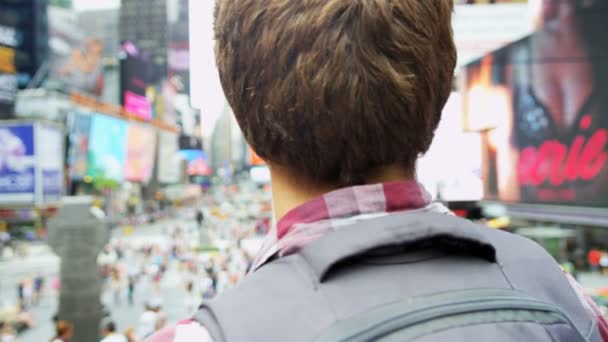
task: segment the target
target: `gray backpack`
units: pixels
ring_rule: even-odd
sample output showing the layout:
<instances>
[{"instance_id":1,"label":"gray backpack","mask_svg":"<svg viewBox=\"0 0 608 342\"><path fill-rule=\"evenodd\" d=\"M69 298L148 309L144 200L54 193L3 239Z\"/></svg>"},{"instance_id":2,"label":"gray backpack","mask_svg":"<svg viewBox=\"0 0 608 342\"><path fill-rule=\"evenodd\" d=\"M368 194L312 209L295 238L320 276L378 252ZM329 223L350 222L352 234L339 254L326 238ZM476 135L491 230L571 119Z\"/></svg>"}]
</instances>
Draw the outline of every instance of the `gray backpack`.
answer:
<instances>
[{"instance_id":1,"label":"gray backpack","mask_svg":"<svg viewBox=\"0 0 608 342\"><path fill-rule=\"evenodd\" d=\"M269 262L247 278L236 288L201 306L195 319L206 327L216 342L251 341L565 341L601 341L598 328L557 264L540 246L522 237L480 226L452 216L428 213L401 213L365 221L337 230L312 243L296 254Z\"/></svg>"}]
</instances>

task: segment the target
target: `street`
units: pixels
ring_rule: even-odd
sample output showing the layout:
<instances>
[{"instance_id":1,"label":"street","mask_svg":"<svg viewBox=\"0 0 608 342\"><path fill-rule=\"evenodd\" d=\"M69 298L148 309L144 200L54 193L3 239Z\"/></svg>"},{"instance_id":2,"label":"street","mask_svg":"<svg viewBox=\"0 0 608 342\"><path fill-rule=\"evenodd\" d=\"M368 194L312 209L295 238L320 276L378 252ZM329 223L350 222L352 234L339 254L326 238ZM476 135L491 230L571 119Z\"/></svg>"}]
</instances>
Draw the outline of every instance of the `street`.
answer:
<instances>
[{"instance_id":1,"label":"street","mask_svg":"<svg viewBox=\"0 0 608 342\"><path fill-rule=\"evenodd\" d=\"M42 245L36 245L31 248L29 257L19 258L7 261L0 261L0 305L17 304L17 290L18 282L24 277L32 277L39 274L44 276L46 283L44 294L39 305L32 310L36 323L35 327L26 331L18 337L21 342L36 342L49 340L54 334L53 316L56 312L58 303L56 292L50 286L51 280L57 276L59 271L59 259L53 254L48 246ZM135 327L140 316L144 310L146 299L156 296L163 299L162 307L169 324L188 317L191 313L185 303L187 296L184 281L176 261L171 261L160 285L160 294L155 294L152 285L146 280L142 280L135 289L134 303L131 307L127 302L126 291L122 291L120 302L116 304L110 291L105 291L101 298L106 307L112 307L111 316L117 325L118 331L123 331L130 327ZM195 223L183 220L168 220L152 225L145 225L137 227L131 234L127 234L121 229L113 230L112 239L120 239L121 244L140 246L144 244L168 244L170 236L166 233L168 227L179 226L186 230L192 229Z\"/></svg>"}]
</instances>

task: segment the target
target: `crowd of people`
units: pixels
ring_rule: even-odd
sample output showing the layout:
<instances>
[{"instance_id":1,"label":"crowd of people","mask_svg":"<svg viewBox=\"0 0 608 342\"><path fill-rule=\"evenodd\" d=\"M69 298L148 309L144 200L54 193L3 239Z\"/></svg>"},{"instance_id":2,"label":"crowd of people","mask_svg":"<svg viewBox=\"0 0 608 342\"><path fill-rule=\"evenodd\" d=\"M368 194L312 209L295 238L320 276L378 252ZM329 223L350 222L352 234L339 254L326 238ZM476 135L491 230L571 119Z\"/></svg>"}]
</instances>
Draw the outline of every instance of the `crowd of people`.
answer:
<instances>
[{"instance_id":1,"label":"crowd of people","mask_svg":"<svg viewBox=\"0 0 608 342\"><path fill-rule=\"evenodd\" d=\"M195 207L180 214L189 218L187 223L167 221L161 223L164 239L151 243L144 239L141 243L129 242L117 237L107 245L99 256L98 261L103 290L102 301L106 307L134 306L143 305L144 309L134 326L125 326L119 321L103 322L101 330L104 342L141 341L167 325L168 319L163 306L167 298L163 290L165 282L179 282L184 307L193 314L200 304L234 286L246 275L252 264L253 256L270 224L270 205L264 191L252 196L247 192L234 188L224 188L214 196L207 197ZM201 241L211 241L211 245L203 246ZM111 319L113 313L109 312L107 319Z\"/></svg>"},{"instance_id":2,"label":"crowd of people","mask_svg":"<svg viewBox=\"0 0 608 342\"><path fill-rule=\"evenodd\" d=\"M253 257L270 225L270 205L267 192L244 191L234 187L220 189L216 195L206 197L194 207L185 209L177 215L180 219L165 219L156 224L161 227L160 238L148 239L145 231L150 225L140 225L115 235L98 256L99 274L102 290L101 300L104 310L104 317L99 332L103 342L139 342L181 317L168 318L165 307L169 293L179 299L175 305L186 307L188 312L194 313L200 304L234 286L246 275L252 264ZM14 342L22 331L35 327L33 311L40 302L43 295L58 296L61 285L57 275L44 277L38 274L19 280L17 291L17 307L10 324L1 324L1 342ZM53 342L68 342L76 328L73 322L55 319ZM138 313L127 322L112 310L123 310ZM137 233L143 237L130 239L130 235ZM175 282L180 290L176 295ZM202 245L206 240L210 245Z\"/></svg>"}]
</instances>

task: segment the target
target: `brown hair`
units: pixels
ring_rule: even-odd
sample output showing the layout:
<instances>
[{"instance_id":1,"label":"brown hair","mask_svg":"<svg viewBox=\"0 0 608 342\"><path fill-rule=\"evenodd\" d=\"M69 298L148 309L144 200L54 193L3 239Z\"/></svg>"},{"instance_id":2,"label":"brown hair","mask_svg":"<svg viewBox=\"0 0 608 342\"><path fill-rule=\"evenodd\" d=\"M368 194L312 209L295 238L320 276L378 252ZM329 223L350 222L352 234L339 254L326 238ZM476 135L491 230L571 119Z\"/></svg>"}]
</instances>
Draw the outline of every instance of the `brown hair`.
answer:
<instances>
[{"instance_id":1,"label":"brown hair","mask_svg":"<svg viewBox=\"0 0 608 342\"><path fill-rule=\"evenodd\" d=\"M56 324L56 338L68 337L68 336L72 334L73 330L73 325L71 322L67 321L58 321Z\"/></svg>"},{"instance_id":2,"label":"brown hair","mask_svg":"<svg viewBox=\"0 0 608 342\"><path fill-rule=\"evenodd\" d=\"M261 157L312 181L346 186L363 183L370 173L381 167L399 163L413 174L417 157L428 150L451 89L456 56L451 27L453 0L217 0L215 13L216 58L224 91L247 140Z\"/></svg>"}]
</instances>

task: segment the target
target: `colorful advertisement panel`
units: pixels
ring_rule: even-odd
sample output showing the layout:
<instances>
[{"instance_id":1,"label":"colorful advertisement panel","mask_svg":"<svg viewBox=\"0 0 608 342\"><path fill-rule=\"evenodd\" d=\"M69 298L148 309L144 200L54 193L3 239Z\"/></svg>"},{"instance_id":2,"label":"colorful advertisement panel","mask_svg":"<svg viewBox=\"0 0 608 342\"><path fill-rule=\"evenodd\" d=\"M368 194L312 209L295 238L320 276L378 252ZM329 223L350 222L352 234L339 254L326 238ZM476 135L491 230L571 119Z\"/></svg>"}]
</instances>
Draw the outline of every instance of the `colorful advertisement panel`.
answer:
<instances>
[{"instance_id":1,"label":"colorful advertisement panel","mask_svg":"<svg viewBox=\"0 0 608 342\"><path fill-rule=\"evenodd\" d=\"M2 123L0 126L0 203L16 204L23 203L33 203L35 198L35 165L34 124L20 124Z\"/></svg>"},{"instance_id":2,"label":"colorful advertisement panel","mask_svg":"<svg viewBox=\"0 0 608 342\"><path fill-rule=\"evenodd\" d=\"M148 64L142 58L138 53L134 45L130 43L125 43L123 47L124 57L120 60L121 76L121 91L122 103L126 111L140 119L147 120L152 120L152 107L146 96L146 92L147 84L146 80Z\"/></svg>"},{"instance_id":3,"label":"colorful advertisement panel","mask_svg":"<svg viewBox=\"0 0 608 342\"><path fill-rule=\"evenodd\" d=\"M17 30L12 27L0 24L0 117L10 117L13 113L13 107L16 97L18 85L15 60L16 48L18 44L18 35Z\"/></svg>"},{"instance_id":4,"label":"colorful advertisement panel","mask_svg":"<svg viewBox=\"0 0 608 342\"><path fill-rule=\"evenodd\" d=\"M44 203L50 203L59 201L64 193L64 185L63 144L64 138L62 130L58 127L44 124L37 125L36 145L39 176L41 180L40 200Z\"/></svg>"},{"instance_id":5,"label":"colorful advertisement panel","mask_svg":"<svg viewBox=\"0 0 608 342\"><path fill-rule=\"evenodd\" d=\"M88 157L88 168L87 175L95 178L108 179L120 182L124 179L124 168L126 157L127 121L103 115L96 115L92 118Z\"/></svg>"},{"instance_id":6,"label":"colorful advertisement panel","mask_svg":"<svg viewBox=\"0 0 608 342\"><path fill-rule=\"evenodd\" d=\"M144 127L140 125L129 125L127 136L127 154L125 168L125 179L130 181L147 183L151 179L154 165L154 161L156 149L156 133L154 129Z\"/></svg>"},{"instance_id":7,"label":"colorful advertisement panel","mask_svg":"<svg viewBox=\"0 0 608 342\"><path fill-rule=\"evenodd\" d=\"M168 66L169 78L176 87L178 92L182 94L190 95L190 49L189 0L168 0L168 19L169 35L168 58Z\"/></svg>"},{"instance_id":8,"label":"colorful advertisement panel","mask_svg":"<svg viewBox=\"0 0 608 342\"><path fill-rule=\"evenodd\" d=\"M208 166L206 153L201 150L181 150L179 152L183 159L187 161L187 171L188 175L193 176L206 176L211 175L211 168Z\"/></svg>"},{"instance_id":9,"label":"colorful advertisement panel","mask_svg":"<svg viewBox=\"0 0 608 342\"><path fill-rule=\"evenodd\" d=\"M178 138L177 134L164 131L159 132L159 150L157 175L158 181L162 184L171 184L179 182L180 178L180 167L181 159L178 152L179 151L178 144Z\"/></svg>"},{"instance_id":10,"label":"colorful advertisement panel","mask_svg":"<svg viewBox=\"0 0 608 342\"><path fill-rule=\"evenodd\" d=\"M89 142L91 126L91 115L79 114L73 113L68 116L69 140L69 146L68 161L70 178L74 180L82 180L87 175Z\"/></svg>"},{"instance_id":11,"label":"colorful advertisement panel","mask_svg":"<svg viewBox=\"0 0 608 342\"><path fill-rule=\"evenodd\" d=\"M49 60L50 66L49 85L57 87L67 92L75 91L98 96L102 95L104 82L103 63L104 42L93 32L86 32L78 23L78 13L69 9L52 6L48 6L49 35Z\"/></svg>"},{"instance_id":12,"label":"colorful advertisement panel","mask_svg":"<svg viewBox=\"0 0 608 342\"><path fill-rule=\"evenodd\" d=\"M608 29L608 1L570 2L566 1L554 6L546 6L541 9L539 28L534 34L507 46L467 66L464 99L465 121L469 128L484 130L483 137L484 153L483 157L484 191L486 198L500 201L547 204L561 204L590 207L608 207L608 41L604 38Z\"/></svg>"}]
</instances>

